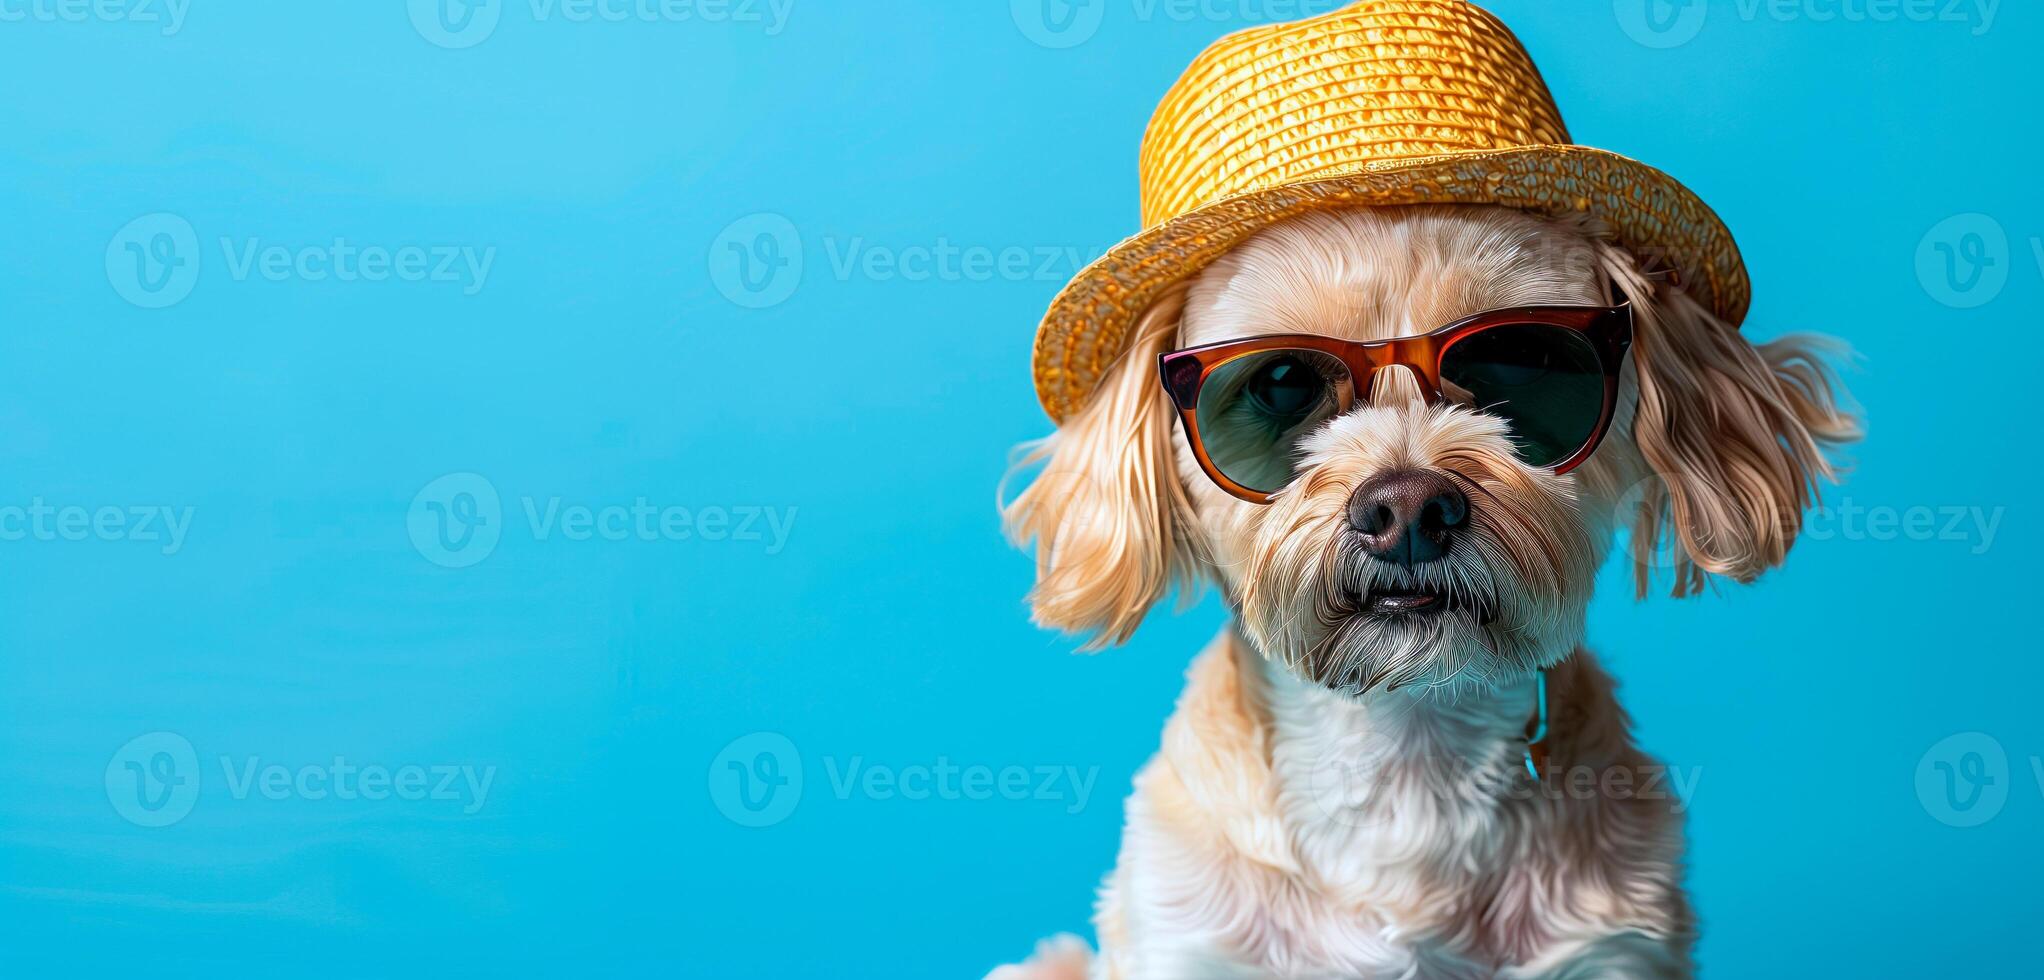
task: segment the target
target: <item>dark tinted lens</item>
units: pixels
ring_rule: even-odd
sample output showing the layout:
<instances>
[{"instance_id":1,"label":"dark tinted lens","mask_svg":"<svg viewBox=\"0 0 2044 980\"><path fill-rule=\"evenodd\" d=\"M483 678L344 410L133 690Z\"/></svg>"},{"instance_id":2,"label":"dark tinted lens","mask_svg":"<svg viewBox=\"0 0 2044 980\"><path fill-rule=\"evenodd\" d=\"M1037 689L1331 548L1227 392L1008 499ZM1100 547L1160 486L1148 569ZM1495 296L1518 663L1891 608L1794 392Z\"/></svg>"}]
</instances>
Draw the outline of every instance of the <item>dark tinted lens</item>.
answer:
<instances>
[{"instance_id":1,"label":"dark tinted lens","mask_svg":"<svg viewBox=\"0 0 2044 980\"><path fill-rule=\"evenodd\" d=\"M1232 481L1260 493L1276 492L1292 479L1298 439L1338 412L1348 387L1348 374L1338 358L1308 350L1274 350L1238 358L1217 368L1201 386L1196 412L1201 442L1212 464Z\"/></svg>"},{"instance_id":2,"label":"dark tinted lens","mask_svg":"<svg viewBox=\"0 0 2044 980\"><path fill-rule=\"evenodd\" d=\"M1507 324L1481 331L1454 344L1444 355L1440 367L1446 400L1503 418L1511 425L1519 457L1530 465L1545 467L1563 463L1591 440L1602 414L1605 388L1604 374L1597 352L1588 339L1576 331L1546 324Z\"/></svg>"}]
</instances>

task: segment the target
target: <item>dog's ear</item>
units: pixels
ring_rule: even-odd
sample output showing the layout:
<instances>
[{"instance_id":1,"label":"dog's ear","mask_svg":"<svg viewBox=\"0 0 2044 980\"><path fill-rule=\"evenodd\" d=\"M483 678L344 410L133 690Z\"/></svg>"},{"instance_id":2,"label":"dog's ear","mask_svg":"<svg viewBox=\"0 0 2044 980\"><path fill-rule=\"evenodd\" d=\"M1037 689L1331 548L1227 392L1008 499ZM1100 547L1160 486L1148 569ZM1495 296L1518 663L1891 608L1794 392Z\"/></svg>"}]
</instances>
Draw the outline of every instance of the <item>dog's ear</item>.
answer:
<instances>
[{"instance_id":1,"label":"dog's ear","mask_svg":"<svg viewBox=\"0 0 2044 980\"><path fill-rule=\"evenodd\" d=\"M1792 335L1757 347L1677 286L1643 276L1631 256L1611 247L1603 264L1612 281L1636 302L1633 360L1639 396L1631 435L1652 475L1642 485L1631 536L1637 588L1642 597L1649 591L1654 567L1672 562L1676 597L1699 593L1711 574L1746 583L1783 561L1801 528L1804 510L1816 502L1818 482L1837 479L1825 450L1858 437L1858 420L1840 407L1844 392L1821 355L1837 351L1837 343L1809 335Z\"/></svg>"},{"instance_id":2,"label":"dog's ear","mask_svg":"<svg viewBox=\"0 0 2044 980\"><path fill-rule=\"evenodd\" d=\"M1045 440L1026 446L1011 475L1042 466L1027 488L1003 508L1006 530L1020 547L1035 547L1038 581L1028 597L1037 624L1091 637L1084 648L1092 650L1126 641L1152 607L1174 588L1188 585L1195 569L1190 501L1177 477L1171 446L1174 414L1157 378L1156 360L1176 339L1185 290L1181 287L1170 291L1137 320L1129 348L1106 373L1084 407Z\"/></svg>"}]
</instances>

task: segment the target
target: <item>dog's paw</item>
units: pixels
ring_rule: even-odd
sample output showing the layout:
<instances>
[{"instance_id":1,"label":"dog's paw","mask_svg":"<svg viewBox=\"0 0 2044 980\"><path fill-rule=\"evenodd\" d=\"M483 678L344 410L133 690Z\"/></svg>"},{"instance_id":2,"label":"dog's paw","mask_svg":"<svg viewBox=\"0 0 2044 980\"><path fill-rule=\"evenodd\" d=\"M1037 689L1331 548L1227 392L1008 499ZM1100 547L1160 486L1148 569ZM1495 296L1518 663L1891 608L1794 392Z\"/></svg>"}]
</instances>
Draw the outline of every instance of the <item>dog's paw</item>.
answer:
<instances>
[{"instance_id":1,"label":"dog's paw","mask_svg":"<svg viewBox=\"0 0 2044 980\"><path fill-rule=\"evenodd\" d=\"M1026 963L998 967L987 975L985 980L1088 980L1092 952L1083 940L1068 934L1062 934L1038 943L1034 954Z\"/></svg>"}]
</instances>

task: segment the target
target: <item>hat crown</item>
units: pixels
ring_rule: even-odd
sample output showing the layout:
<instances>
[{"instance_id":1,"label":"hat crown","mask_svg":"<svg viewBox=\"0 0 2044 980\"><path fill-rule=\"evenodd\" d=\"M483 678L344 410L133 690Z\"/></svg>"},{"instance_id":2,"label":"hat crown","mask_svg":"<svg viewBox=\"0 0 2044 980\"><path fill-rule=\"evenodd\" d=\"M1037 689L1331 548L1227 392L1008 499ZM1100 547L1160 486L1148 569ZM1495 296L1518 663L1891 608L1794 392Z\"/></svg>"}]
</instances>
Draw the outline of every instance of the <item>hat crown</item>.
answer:
<instances>
[{"instance_id":1,"label":"hat crown","mask_svg":"<svg viewBox=\"0 0 2044 980\"><path fill-rule=\"evenodd\" d=\"M1166 95L1145 132L1141 157L1142 219L1145 227L1248 191L1452 153L1571 142L1558 108L1526 50L1507 27L1484 9L1462 0L1366 0L1317 18L1249 29L1226 36L1202 52Z\"/></svg>"}]
</instances>

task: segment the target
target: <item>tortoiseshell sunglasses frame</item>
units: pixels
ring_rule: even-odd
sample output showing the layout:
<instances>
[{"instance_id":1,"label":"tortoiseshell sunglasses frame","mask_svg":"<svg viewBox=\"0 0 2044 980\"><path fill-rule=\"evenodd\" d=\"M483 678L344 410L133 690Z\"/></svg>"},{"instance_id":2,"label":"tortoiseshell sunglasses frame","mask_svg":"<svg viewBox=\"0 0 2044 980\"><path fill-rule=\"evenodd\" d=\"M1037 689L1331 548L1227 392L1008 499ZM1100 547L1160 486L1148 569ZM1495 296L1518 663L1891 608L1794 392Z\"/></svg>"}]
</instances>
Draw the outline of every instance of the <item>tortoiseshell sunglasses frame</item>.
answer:
<instances>
[{"instance_id":1,"label":"tortoiseshell sunglasses frame","mask_svg":"<svg viewBox=\"0 0 2044 980\"><path fill-rule=\"evenodd\" d=\"M1440 366L1447 352L1463 340L1497 327L1532 324L1560 327L1583 335L1593 347L1603 372L1604 388L1601 416L1585 444L1565 460L1548 468L1560 475L1585 462L1605 437L1616 409L1622 363L1633 339L1634 315L1630 302L1612 306L1533 306L1488 311L1469 316L1427 334L1382 341L1358 342L1311 334L1266 335L1200 346L1159 355L1159 371L1163 386L1179 412L1187 440L1202 469L1218 486L1237 497L1257 504L1269 504L1281 491L1262 492L1230 480L1208 456L1199 433L1197 406L1202 387L1217 369L1240 358L1276 350L1307 350L1335 357L1347 368L1352 383L1339 391L1338 415L1348 413L1358 399L1366 401L1378 370L1398 364L1416 373L1428 404L1443 400Z\"/></svg>"}]
</instances>

